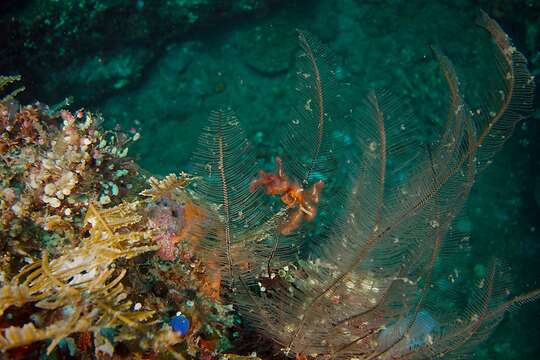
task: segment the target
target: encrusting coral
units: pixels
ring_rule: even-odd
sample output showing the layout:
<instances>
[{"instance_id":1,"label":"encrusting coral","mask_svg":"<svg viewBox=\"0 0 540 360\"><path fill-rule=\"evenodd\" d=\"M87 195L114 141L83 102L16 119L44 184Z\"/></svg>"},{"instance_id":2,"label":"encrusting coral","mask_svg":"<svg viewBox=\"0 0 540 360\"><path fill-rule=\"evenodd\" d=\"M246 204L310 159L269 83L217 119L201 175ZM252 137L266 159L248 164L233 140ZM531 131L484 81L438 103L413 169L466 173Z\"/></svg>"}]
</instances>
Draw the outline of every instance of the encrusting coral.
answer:
<instances>
[{"instance_id":1,"label":"encrusting coral","mask_svg":"<svg viewBox=\"0 0 540 360\"><path fill-rule=\"evenodd\" d=\"M160 246L156 255L163 260L174 261L180 254L183 259L189 260L196 257L196 251L199 247L206 234L205 228L212 227L211 210L196 199L195 195L186 189L187 185L198 179L185 173L181 173L179 177L175 174L170 174L161 180L151 177L148 182L152 188L141 191L140 195L149 198L150 202L145 211L148 221L148 226L156 232L154 240ZM203 283L202 292L218 300L221 277L212 257L205 257L207 271Z\"/></svg>"},{"instance_id":2,"label":"encrusting coral","mask_svg":"<svg viewBox=\"0 0 540 360\"><path fill-rule=\"evenodd\" d=\"M0 172L2 176L0 232L15 237L22 227L30 223L46 231L54 232L74 242L77 240L77 227L82 221L84 209L93 201L102 205L120 203L119 199L126 194L138 177L136 165L126 157L128 143L137 139L140 135L136 133L131 136L113 132L103 132L98 128L100 119L91 113L80 110L74 115L67 111L52 112L48 107L38 103L22 107L10 94L5 101L0 102Z\"/></svg>"}]
</instances>

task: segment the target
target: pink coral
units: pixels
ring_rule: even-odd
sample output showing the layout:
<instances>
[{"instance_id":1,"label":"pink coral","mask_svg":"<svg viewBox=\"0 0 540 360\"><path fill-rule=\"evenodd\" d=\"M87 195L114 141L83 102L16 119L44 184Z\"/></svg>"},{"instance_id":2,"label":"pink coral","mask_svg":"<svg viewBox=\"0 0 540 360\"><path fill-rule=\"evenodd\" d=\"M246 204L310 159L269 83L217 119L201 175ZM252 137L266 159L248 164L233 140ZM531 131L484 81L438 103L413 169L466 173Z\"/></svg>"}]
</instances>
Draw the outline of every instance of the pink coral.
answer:
<instances>
[{"instance_id":1,"label":"pink coral","mask_svg":"<svg viewBox=\"0 0 540 360\"><path fill-rule=\"evenodd\" d=\"M154 239L160 247L157 253L157 256L164 260L170 261L174 261L176 258L175 246L177 241L175 241L176 236L172 235L174 234L167 233L157 235Z\"/></svg>"},{"instance_id":2,"label":"pink coral","mask_svg":"<svg viewBox=\"0 0 540 360\"><path fill-rule=\"evenodd\" d=\"M158 230L159 234L155 236L154 240L160 245L160 249L156 254L163 260L173 261L177 258L176 248L176 244L181 240L180 233L184 225L184 205L175 201L167 199L160 199L148 208L149 223L151 227Z\"/></svg>"}]
</instances>

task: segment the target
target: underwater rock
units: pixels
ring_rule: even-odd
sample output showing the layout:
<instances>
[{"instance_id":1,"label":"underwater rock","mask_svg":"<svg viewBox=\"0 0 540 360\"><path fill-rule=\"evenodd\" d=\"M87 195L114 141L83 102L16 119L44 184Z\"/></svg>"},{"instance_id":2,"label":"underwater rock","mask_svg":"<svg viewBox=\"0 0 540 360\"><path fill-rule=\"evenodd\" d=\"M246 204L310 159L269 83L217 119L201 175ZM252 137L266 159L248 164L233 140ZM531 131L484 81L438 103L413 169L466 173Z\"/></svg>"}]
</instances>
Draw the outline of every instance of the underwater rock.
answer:
<instances>
[{"instance_id":1,"label":"underwater rock","mask_svg":"<svg viewBox=\"0 0 540 360\"><path fill-rule=\"evenodd\" d=\"M289 27L285 24L277 24L273 21L265 24L255 27L243 33L239 41L242 53L242 57L246 64L260 73L270 75L285 72L289 69L292 63L294 51L298 47L294 32L289 31Z\"/></svg>"},{"instance_id":2,"label":"underwater rock","mask_svg":"<svg viewBox=\"0 0 540 360\"><path fill-rule=\"evenodd\" d=\"M185 43L174 43L168 46L165 53L155 67L159 74L163 78L179 74L185 71L193 59L196 48L200 47L200 44L196 42L189 42Z\"/></svg>"},{"instance_id":3,"label":"underwater rock","mask_svg":"<svg viewBox=\"0 0 540 360\"><path fill-rule=\"evenodd\" d=\"M540 176L538 176L537 175L536 180L534 187L534 198L536 201L536 206L540 207Z\"/></svg>"},{"instance_id":4,"label":"underwater rock","mask_svg":"<svg viewBox=\"0 0 540 360\"><path fill-rule=\"evenodd\" d=\"M232 18L254 14L260 17L268 13L271 5L279 0L246 0L229 2L201 0L151 1L117 0L113 1L91 0L82 2L78 1L27 1L19 6L4 5L5 11L0 12L0 63L5 71L13 70L19 72L26 78L38 78L47 82L51 73L62 72L64 67L75 61L83 62L88 55L114 48L122 48L142 45L154 50L160 49L174 39L198 28L213 27ZM40 93L42 101L53 102L52 94L46 89L33 88Z\"/></svg>"},{"instance_id":5,"label":"underwater rock","mask_svg":"<svg viewBox=\"0 0 540 360\"><path fill-rule=\"evenodd\" d=\"M78 103L91 103L100 99L114 91L120 90L133 85L140 79L146 66L153 59L153 52L147 48L138 47L120 49L102 54L98 53L86 58L77 59L62 72L53 73L46 87L52 92L59 91L72 94ZM84 83L86 86L79 86Z\"/></svg>"}]
</instances>

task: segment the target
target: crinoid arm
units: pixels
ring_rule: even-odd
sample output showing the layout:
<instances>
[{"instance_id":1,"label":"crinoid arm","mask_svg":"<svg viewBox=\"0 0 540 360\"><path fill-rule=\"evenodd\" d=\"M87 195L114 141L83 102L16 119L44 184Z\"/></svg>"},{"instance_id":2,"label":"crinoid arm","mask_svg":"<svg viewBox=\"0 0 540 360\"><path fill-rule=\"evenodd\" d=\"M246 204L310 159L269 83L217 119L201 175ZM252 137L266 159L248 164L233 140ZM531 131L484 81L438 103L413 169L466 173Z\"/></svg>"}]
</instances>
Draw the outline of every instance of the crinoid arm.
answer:
<instances>
[{"instance_id":1,"label":"crinoid arm","mask_svg":"<svg viewBox=\"0 0 540 360\"><path fill-rule=\"evenodd\" d=\"M266 240L279 224L263 193L249 191L250 183L256 174L256 162L239 121L231 110L218 110L210 114L208 124L204 129L199 139L199 145L193 156L194 175L199 178L193 185L193 190L197 197L215 206L209 211L209 217L205 230L205 240L201 242L201 253L210 258L218 267L217 271L222 272L224 284L235 290L240 283L239 279L250 272L248 270L260 268L263 261L257 249L264 246ZM248 276L242 281L250 284L253 279Z\"/></svg>"},{"instance_id":2,"label":"crinoid arm","mask_svg":"<svg viewBox=\"0 0 540 360\"><path fill-rule=\"evenodd\" d=\"M477 133L476 159L477 167L481 170L491 163L493 157L510 137L517 123L527 117L531 112L535 84L533 77L527 68L527 59L513 45L509 37L494 20L483 12L477 21L478 25L486 30L491 36L496 48L494 55L497 74L491 78L490 90L486 94L481 104L473 110L473 118Z\"/></svg>"},{"instance_id":3,"label":"crinoid arm","mask_svg":"<svg viewBox=\"0 0 540 360\"><path fill-rule=\"evenodd\" d=\"M487 275L475 280L475 291L468 305L460 309L458 290L439 287L435 279L448 278L457 267L467 236L456 229L455 223L479 171L485 168L510 135L517 122L527 116L531 107L533 84L524 59L495 22L484 14L479 22L495 40L498 71L494 77L495 87L489 89L480 111L471 112L462 94L457 74L450 60L437 48L434 52L449 89L448 120L437 141L429 144L423 143L415 130L415 119L395 98L379 92L371 92L361 111L355 111L357 152L351 158L348 177L349 192L327 238L311 248L310 257L295 274L292 286L276 285L264 296L253 295L257 308L247 317L255 326L278 343L287 355L302 354L346 359L357 357L368 359L429 358L450 353L467 353L493 330L506 311L539 297L537 290L511 299L506 267L494 259L488 266ZM311 88L317 96L323 86L315 74ZM307 102L311 109L324 106L315 98ZM455 305L452 311L444 308L442 299ZM305 57L314 65L307 48ZM326 110L319 118L326 119Z\"/></svg>"},{"instance_id":4,"label":"crinoid arm","mask_svg":"<svg viewBox=\"0 0 540 360\"><path fill-rule=\"evenodd\" d=\"M337 75L339 69L330 51L307 31L297 30L300 51L297 57L296 80L297 103L290 113L287 126L283 129L284 133L282 137L283 158L286 173L304 187L319 180L328 181L330 176L335 173L338 162L339 150L344 147L345 137L351 117L349 112L350 107L345 100L352 90L351 85L339 80Z\"/></svg>"},{"instance_id":5,"label":"crinoid arm","mask_svg":"<svg viewBox=\"0 0 540 360\"><path fill-rule=\"evenodd\" d=\"M4 90L4 88L13 83L17 82L21 80L21 76L19 75L16 75L12 76L0 76L0 91ZM11 101L20 93L25 90L25 87L20 87L3 96L0 100L1 103L7 103ZM1 97L1 92L0 95Z\"/></svg>"}]
</instances>

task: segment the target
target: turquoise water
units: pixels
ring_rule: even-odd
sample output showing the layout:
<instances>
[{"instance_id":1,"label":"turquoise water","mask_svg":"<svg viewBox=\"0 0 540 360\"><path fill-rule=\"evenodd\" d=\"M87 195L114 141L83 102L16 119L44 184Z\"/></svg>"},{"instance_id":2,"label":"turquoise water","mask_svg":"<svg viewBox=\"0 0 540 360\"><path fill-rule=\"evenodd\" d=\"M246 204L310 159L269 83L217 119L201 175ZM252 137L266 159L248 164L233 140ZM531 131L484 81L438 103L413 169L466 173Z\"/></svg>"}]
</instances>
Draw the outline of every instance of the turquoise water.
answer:
<instances>
[{"instance_id":1,"label":"turquoise water","mask_svg":"<svg viewBox=\"0 0 540 360\"><path fill-rule=\"evenodd\" d=\"M25 1L2 5L0 19L4 32L0 73L22 73L27 90L22 96L24 100L56 104L69 95L75 98L71 109L85 108L101 112L108 128L137 129L143 137L129 152L148 173L161 175L190 169L189 161L199 133L212 109L229 106L236 112L261 164L268 164L280 151L279 144L296 102L295 57L298 51L296 29L305 29L324 42L333 54L338 77L359 89L351 101L361 102L371 88L387 89L407 107L413 109L422 139L431 139L445 120L447 96L445 85L430 47L437 46L453 61L467 96L473 103L489 86L489 77L494 68L490 61L490 38L474 24L481 6L495 18L514 40L515 46L528 57L532 73L540 72L539 48L540 8L532 2L444 1L239 1L235 6L209 1L105 1L56 1ZM461 226L471 234L470 276L485 271L482 266L493 253L510 264L512 282L517 293L540 287L538 260L540 253L540 163L538 145L540 111L536 110L532 117L519 124L514 135L475 184ZM534 303L508 315L488 341L480 345L475 353L481 359L532 359L540 354L540 343L531 339L540 338L540 304Z\"/></svg>"}]
</instances>

